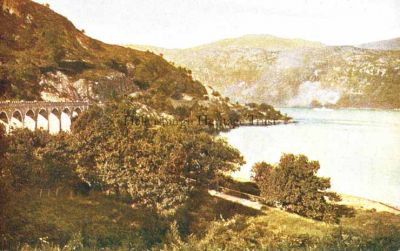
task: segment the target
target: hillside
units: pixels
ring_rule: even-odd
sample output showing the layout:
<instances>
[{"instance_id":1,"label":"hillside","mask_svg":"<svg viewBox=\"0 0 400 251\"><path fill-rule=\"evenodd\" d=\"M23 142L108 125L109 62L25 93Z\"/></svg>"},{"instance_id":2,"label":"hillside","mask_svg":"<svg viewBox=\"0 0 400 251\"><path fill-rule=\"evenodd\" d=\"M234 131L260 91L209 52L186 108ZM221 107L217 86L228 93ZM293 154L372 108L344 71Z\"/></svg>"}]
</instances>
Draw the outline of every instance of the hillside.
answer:
<instances>
[{"instance_id":1,"label":"hillside","mask_svg":"<svg viewBox=\"0 0 400 251\"><path fill-rule=\"evenodd\" d=\"M256 102L266 102L282 106L309 106L313 103L332 106L349 107L400 108L400 51L382 51L365 49L348 46L325 46L321 44L299 40L280 39L269 36L258 36L252 35L218 42L193 48L177 50L169 50L147 47L147 49L160 53L167 59L192 70L194 78L213 87L233 100L241 102L245 100ZM145 46L135 47L142 50Z\"/></svg>"},{"instance_id":2,"label":"hillside","mask_svg":"<svg viewBox=\"0 0 400 251\"><path fill-rule=\"evenodd\" d=\"M193 80L186 70L181 68L176 68L161 57L152 53L139 51L114 45L110 45L86 36L84 31L78 31L70 21L54 12L49 7L27 0L0 0L0 77L0 100L14 99L19 100L80 100L84 99L95 100L105 100L120 93L127 94L139 91L153 92L167 97L183 93L199 99L206 93L206 89L198 82Z\"/></svg>"},{"instance_id":3,"label":"hillside","mask_svg":"<svg viewBox=\"0 0 400 251\"><path fill-rule=\"evenodd\" d=\"M275 51L295 49L300 48L319 48L325 46L321 43L303 40L301 39L289 39L279 38L274 36L268 35L247 35L237 38L229 38L198 46L192 48L186 49L167 49L160 47L148 45L141 45L133 44L128 46L136 49L144 51L149 50L157 53L178 54L184 53L186 51L193 51L210 50L218 48L220 50L224 50L228 48L257 48L266 50L271 51Z\"/></svg>"},{"instance_id":4,"label":"hillside","mask_svg":"<svg viewBox=\"0 0 400 251\"><path fill-rule=\"evenodd\" d=\"M211 118L223 118L227 120L255 109L232 103L209 86L203 86L200 82L193 79L190 70L182 67L177 67L149 51L145 52L115 45L110 45L86 36L83 31L77 30L72 23L62 16L54 12L47 6L35 3L29 0L0 0L0 100L39 100L54 101L73 100L106 101L126 96L130 96L147 109L148 107L167 116L172 115L180 119L193 118L200 114L206 114ZM274 115L273 119L279 118Z\"/></svg>"},{"instance_id":5,"label":"hillside","mask_svg":"<svg viewBox=\"0 0 400 251\"><path fill-rule=\"evenodd\" d=\"M367 43L359 45L360 48L372 49L379 50L400 50L400 38L395 38L393 39L392 39Z\"/></svg>"},{"instance_id":6,"label":"hillside","mask_svg":"<svg viewBox=\"0 0 400 251\"><path fill-rule=\"evenodd\" d=\"M317 42L313 42L300 39L289 39L281 38L269 35L247 35L237 38L230 38L214 42L209 44L198 46L193 48L193 50L200 50L216 48L222 49L231 48L257 48L266 50L271 51L277 51L293 49L304 48L316 48L323 47L323 44Z\"/></svg>"}]
</instances>

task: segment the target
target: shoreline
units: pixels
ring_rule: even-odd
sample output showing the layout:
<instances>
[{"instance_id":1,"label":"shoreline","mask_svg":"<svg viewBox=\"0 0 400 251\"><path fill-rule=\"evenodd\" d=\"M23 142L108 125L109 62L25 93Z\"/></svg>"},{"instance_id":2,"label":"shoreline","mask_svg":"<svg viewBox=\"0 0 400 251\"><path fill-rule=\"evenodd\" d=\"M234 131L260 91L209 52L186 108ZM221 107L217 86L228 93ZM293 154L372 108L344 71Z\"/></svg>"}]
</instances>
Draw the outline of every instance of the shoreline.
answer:
<instances>
[{"instance_id":1,"label":"shoreline","mask_svg":"<svg viewBox=\"0 0 400 251\"><path fill-rule=\"evenodd\" d=\"M342 201L338 202L338 204L348 205L354 207L355 209L368 210L375 210L379 212L388 212L400 215L400 205L394 205L389 202L383 202L375 200L376 198L372 199L356 196L358 195L345 194L338 192L337 193L342 197ZM395 111L398 112L399 110L392 109L370 108L356 108L343 107L339 108L330 108L337 110L351 110L356 109L367 111L384 111L391 112ZM240 171L236 171L230 175L234 180L242 182L253 182L248 175L244 175ZM254 124L252 125L241 125L236 128L244 127L243 128L249 127L266 126ZM295 124L299 122L296 118L292 118L287 124ZM313 110L313 108L303 107L295 107L298 109L302 109ZM276 107L276 109L280 110L288 107ZM282 123L277 123L274 125L279 125L281 126L285 124L280 121ZM224 138L228 140L228 135L224 135ZM368 193L364 195L364 196L368 196ZM266 125L271 126L273 125Z\"/></svg>"},{"instance_id":2,"label":"shoreline","mask_svg":"<svg viewBox=\"0 0 400 251\"><path fill-rule=\"evenodd\" d=\"M335 110L353 110L372 111L396 111L396 112L400 111L400 108L382 108L364 107L308 107L298 106L295 106L291 107L273 107L278 110L285 109L313 109L317 108L318 109L323 108Z\"/></svg>"},{"instance_id":3,"label":"shoreline","mask_svg":"<svg viewBox=\"0 0 400 251\"><path fill-rule=\"evenodd\" d=\"M361 197L347 194L338 193L342 198L342 200L336 204L347 205L351 206L357 209L368 210L374 210L374 209L378 212L387 212L395 214L400 214L400 208L396 207L396 206L385 203L378 201Z\"/></svg>"},{"instance_id":4,"label":"shoreline","mask_svg":"<svg viewBox=\"0 0 400 251\"><path fill-rule=\"evenodd\" d=\"M355 209L364 210L375 210L378 212L387 212L400 215L400 208L390 204L370 199L353 195L341 193L336 193L341 196L342 200L336 203L342 205L346 205L354 207ZM250 179L230 175L235 180L239 182L254 182Z\"/></svg>"}]
</instances>

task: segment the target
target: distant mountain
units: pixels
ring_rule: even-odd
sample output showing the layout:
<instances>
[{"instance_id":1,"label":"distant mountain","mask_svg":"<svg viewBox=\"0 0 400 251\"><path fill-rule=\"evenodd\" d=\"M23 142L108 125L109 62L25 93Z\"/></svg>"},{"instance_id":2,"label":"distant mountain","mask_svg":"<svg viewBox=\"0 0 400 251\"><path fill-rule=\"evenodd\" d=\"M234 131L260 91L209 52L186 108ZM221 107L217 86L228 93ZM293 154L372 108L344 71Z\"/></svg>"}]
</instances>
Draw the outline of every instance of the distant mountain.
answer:
<instances>
[{"instance_id":1,"label":"distant mountain","mask_svg":"<svg viewBox=\"0 0 400 251\"><path fill-rule=\"evenodd\" d=\"M166 59L191 70L194 78L214 88L235 101L248 102L266 102L281 106L311 106L312 102L330 106L351 107L400 108L400 51L382 51L359 48L348 46L325 46L320 43L294 39L283 39L266 35L250 35L232 39L228 39L192 48L171 50L154 47L138 46L131 46L134 48L153 51L163 55Z\"/></svg>"},{"instance_id":2,"label":"distant mountain","mask_svg":"<svg viewBox=\"0 0 400 251\"><path fill-rule=\"evenodd\" d=\"M200 50L211 49L219 48L217 49L240 48L257 48L266 50L271 51L277 51L293 49L304 48L319 48L325 46L321 43L317 42L313 42L300 39L291 39L279 38L274 36L268 35L247 35L237 38L230 38L199 46L193 48L190 50Z\"/></svg>"},{"instance_id":3,"label":"distant mountain","mask_svg":"<svg viewBox=\"0 0 400 251\"><path fill-rule=\"evenodd\" d=\"M400 50L400 38L395 38L393 39L385 40L362 44L358 46L358 47L362 48L380 50Z\"/></svg>"}]
</instances>

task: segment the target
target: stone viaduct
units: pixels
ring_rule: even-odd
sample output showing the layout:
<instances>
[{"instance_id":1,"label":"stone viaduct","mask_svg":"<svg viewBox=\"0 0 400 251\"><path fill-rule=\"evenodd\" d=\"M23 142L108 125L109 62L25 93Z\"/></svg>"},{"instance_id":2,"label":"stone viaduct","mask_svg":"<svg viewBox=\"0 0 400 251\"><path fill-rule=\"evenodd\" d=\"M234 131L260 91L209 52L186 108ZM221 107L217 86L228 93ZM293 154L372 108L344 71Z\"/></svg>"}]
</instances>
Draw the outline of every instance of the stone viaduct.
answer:
<instances>
[{"instance_id":1,"label":"stone viaduct","mask_svg":"<svg viewBox=\"0 0 400 251\"><path fill-rule=\"evenodd\" d=\"M40 129L47 130L51 133L55 134L61 131L70 131L71 119L77 116L89 107L89 102L84 101L68 102L58 102L36 101L6 101L4 102L0 102L0 124L4 125L7 132L11 132L14 128L27 128L31 130Z\"/></svg>"}]
</instances>

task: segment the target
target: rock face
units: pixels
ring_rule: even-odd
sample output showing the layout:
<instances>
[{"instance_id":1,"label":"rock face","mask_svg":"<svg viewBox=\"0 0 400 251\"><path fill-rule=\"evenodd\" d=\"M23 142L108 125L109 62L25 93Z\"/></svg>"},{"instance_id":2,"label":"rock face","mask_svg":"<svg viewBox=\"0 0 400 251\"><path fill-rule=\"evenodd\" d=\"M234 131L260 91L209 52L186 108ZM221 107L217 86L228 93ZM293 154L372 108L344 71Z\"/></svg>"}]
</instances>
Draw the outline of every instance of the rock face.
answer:
<instances>
[{"instance_id":1,"label":"rock face","mask_svg":"<svg viewBox=\"0 0 400 251\"><path fill-rule=\"evenodd\" d=\"M21 14L19 10L20 4L18 1L10 0L4 0L2 4L2 8L3 12L7 12L12 15L21 16ZM30 18L28 17L27 17L28 19ZM31 16L30 17L31 19Z\"/></svg>"},{"instance_id":2,"label":"rock face","mask_svg":"<svg viewBox=\"0 0 400 251\"><path fill-rule=\"evenodd\" d=\"M327 46L317 43L298 40L281 39L268 36L253 36L227 40L189 49L177 50L169 50L151 47L146 48L157 53L163 53L164 57L177 64L191 69L194 77L204 83L212 86L223 94L235 101L241 101L266 102L282 106L310 106L313 99L324 105L352 107L400 108L400 51L380 50L373 50L347 46ZM145 46L133 46L133 48L146 49Z\"/></svg>"},{"instance_id":3,"label":"rock face","mask_svg":"<svg viewBox=\"0 0 400 251\"><path fill-rule=\"evenodd\" d=\"M44 100L48 100L51 96L51 101L58 100L64 100L62 101L71 100L82 100L97 99L98 97L93 90L93 86L97 83L82 78L75 81L67 75L60 71L50 72L42 75L39 84L42 88L41 98Z\"/></svg>"},{"instance_id":4,"label":"rock face","mask_svg":"<svg viewBox=\"0 0 400 251\"><path fill-rule=\"evenodd\" d=\"M47 6L35 3L29 0L0 0L0 100L12 99L37 100L43 99L60 100L104 100L119 94L127 94L138 91L148 92L166 98L183 93L200 100L206 92L205 88L198 82L193 80L189 73L183 68L176 68L161 57L149 52L144 52L103 43L86 36L82 31L77 30L71 22L54 12Z\"/></svg>"}]
</instances>

